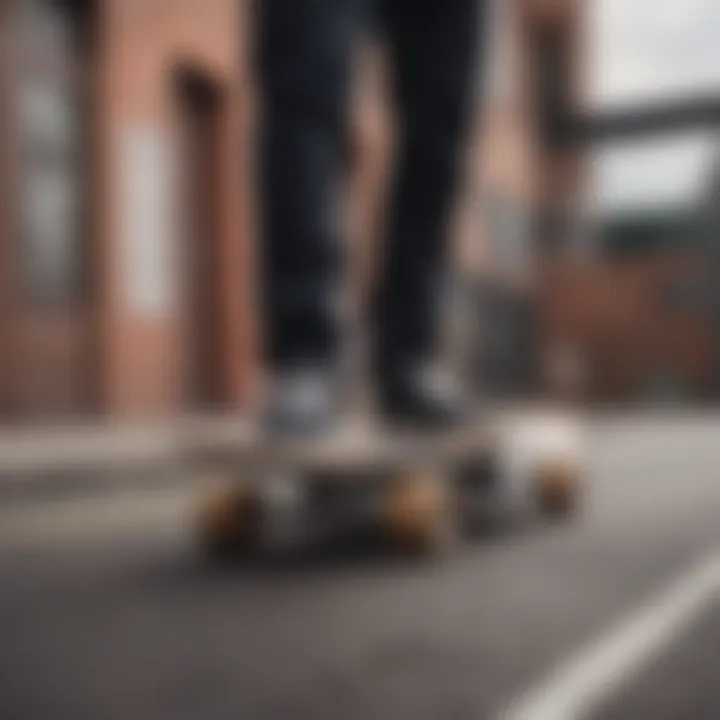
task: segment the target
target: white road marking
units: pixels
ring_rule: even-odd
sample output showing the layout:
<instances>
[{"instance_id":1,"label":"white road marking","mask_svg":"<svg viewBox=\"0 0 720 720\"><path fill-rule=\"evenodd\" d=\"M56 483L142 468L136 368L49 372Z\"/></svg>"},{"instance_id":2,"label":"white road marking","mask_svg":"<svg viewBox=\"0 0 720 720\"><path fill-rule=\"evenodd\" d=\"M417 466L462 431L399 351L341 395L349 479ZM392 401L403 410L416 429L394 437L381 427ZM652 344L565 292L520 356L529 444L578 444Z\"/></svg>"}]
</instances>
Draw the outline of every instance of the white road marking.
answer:
<instances>
[{"instance_id":1,"label":"white road marking","mask_svg":"<svg viewBox=\"0 0 720 720\"><path fill-rule=\"evenodd\" d=\"M600 702L612 696L677 637L692 624L702 610L720 597L720 553L705 560L670 586L667 590L644 606L593 645L571 657L561 665L541 684L524 695L501 714L501 720L577 720L587 718Z\"/></svg>"}]
</instances>

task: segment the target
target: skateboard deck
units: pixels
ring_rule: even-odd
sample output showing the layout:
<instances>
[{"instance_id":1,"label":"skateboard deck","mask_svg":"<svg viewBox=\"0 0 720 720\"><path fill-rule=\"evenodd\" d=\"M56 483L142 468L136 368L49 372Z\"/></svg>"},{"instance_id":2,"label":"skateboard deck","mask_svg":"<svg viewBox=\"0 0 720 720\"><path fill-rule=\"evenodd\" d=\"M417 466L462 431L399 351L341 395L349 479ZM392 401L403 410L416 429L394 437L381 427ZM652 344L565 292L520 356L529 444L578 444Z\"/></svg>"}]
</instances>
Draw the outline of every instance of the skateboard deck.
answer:
<instances>
[{"instance_id":1,"label":"skateboard deck","mask_svg":"<svg viewBox=\"0 0 720 720\"><path fill-rule=\"evenodd\" d=\"M362 418L354 418L346 421L322 436L294 439L266 437L257 426L234 424L230 421L210 421L198 424L193 428L189 451L195 460L213 465L260 471L287 470L340 472L344 470L393 470L393 468L439 466L459 458L484 454L492 450L497 429L490 422L477 420L454 429L438 431L406 429L392 429Z\"/></svg>"}]
</instances>

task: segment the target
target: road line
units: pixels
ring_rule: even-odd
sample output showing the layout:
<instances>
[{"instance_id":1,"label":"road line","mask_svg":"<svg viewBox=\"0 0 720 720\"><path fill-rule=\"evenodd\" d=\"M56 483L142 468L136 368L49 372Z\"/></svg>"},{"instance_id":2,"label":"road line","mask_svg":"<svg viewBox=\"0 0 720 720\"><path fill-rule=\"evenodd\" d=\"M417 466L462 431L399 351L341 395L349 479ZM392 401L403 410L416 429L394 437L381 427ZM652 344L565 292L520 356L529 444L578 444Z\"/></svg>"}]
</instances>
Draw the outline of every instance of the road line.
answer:
<instances>
[{"instance_id":1,"label":"road line","mask_svg":"<svg viewBox=\"0 0 720 720\"><path fill-rule=\"evenodd\" d=\"M686 629L707 606L720 597L720 553L705 560L675 582L658 597L652 600L594 644L565 661L542 683L522 696L499 716L502 720L585 720L602 701L615 693Z\"/></svg>"}]
</instances>

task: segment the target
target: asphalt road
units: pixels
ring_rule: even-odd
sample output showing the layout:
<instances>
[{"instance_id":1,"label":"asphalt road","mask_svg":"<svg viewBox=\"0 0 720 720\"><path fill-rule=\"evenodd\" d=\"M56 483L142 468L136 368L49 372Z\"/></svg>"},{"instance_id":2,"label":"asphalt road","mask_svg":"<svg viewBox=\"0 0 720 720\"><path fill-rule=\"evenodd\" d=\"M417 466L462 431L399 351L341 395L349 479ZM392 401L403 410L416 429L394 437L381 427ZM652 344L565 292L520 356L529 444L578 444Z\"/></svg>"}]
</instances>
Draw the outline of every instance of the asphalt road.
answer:
<instances>
[{"instance_id":1,"label":"asphalt road","mask_svg":"<svg viewBox=\"0 0 720 720\"><path fill-rule=\"evenodd\" d=\"M715 584L700 584L692 602L661 604L651 624L641 622L645 614L697 564L720 550L720 417L597 420L590 434L590 493L582 516L568 526L541 525L519 512L502 514L477 538L440 563L420 563L337 547L291 560L220 569L206 564L194 551L184 512L188 493L183 489L7 509L0 516L0 717L4 720L124 720L243 719L373 720L493 718L508 710L525 717L563 720L586 715L598 720L714 718L720 716L720 599ZM532 698L551 697L561 687L593 701L564 714L558 709L533 712ZM674 635L653 646L652 637L683 615ZM593 652L618 631L621 637L597 663ZM639 616L646 638L622 628Z\"/></svg>"}]
</instances>

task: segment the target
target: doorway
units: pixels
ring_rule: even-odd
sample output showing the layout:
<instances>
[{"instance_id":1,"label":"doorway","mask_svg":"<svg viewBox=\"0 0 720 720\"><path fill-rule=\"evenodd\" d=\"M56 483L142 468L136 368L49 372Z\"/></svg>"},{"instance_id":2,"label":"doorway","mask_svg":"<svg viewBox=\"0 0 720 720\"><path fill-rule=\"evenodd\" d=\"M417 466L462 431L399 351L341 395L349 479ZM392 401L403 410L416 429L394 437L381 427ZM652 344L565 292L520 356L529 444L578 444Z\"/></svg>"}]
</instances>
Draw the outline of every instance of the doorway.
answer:
<instances>
[{"instance_id":1,"label":"doorway","mask_svg":"<svg viewBox=\"0 0 720 720\"><path fill-rule=\"evenodd\" d=\"M223 348L220 245L221 239L221 206L223 144L222 129L225 112L225 101L223 89L200 73L184 70L175 75L175 87L178 111L179 201L178 218L181 278L181 316L185 365L183 394L186 408L192 411L205 411L222 405L224 400L222 354Z\"/></svg>"}]
</instances>

